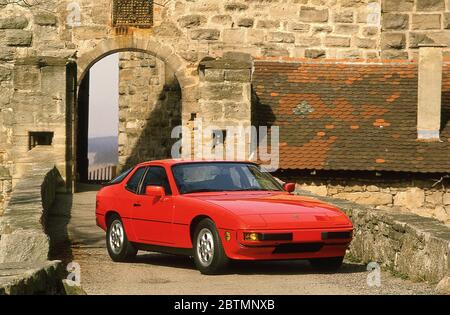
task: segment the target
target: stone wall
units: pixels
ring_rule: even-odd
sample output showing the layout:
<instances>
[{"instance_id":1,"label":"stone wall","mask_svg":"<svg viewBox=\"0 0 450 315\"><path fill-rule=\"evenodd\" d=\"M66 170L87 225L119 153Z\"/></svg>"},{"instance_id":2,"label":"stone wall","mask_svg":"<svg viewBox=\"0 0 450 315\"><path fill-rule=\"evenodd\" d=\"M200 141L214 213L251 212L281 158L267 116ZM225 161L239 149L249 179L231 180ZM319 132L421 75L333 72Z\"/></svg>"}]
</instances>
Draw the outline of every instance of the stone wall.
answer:
<instances>
[{"instance_id":1,"label":"stone wall","mask_svg":"<svg viewBox=\"0 0 450 315\"><path fill-rule=\"evenodd\" d=\"M437 183L441 176L414 179L411 174L405 174L403 179L400 174L397 178L387 178L383 176L376 178L370 178L364 179L364 177L355 175L351 176L350 174L345 177L341 175L331 174L327 176L308 176L282 175L283 180L297 183L297 187L302 190L308 191L317 195L340 199L344 199L359 204L373 206L379 209L390 210L394 212L398 212L411 213L426 217L434 218L450 226L450 189L448 180L443 179L442 183Z\"/></svg>"},{"instance_id":2,"label":"stone wall","mask_svg":"<svg viewBox=\"0 0 450 315\"><path fill-rule=\"evenodd\" d=\"M383 0L382 30L380 48L382 52L381 57L387 59L418 59L418 50L419 44L433 42L444 45L450 46L450 2L445 0ZM445 49L447 55L450 50Z\"/></svg>"},{"instance_id":3,"label":"stone wall","mask_svg":"<svg viewBox=\"0 0 450 315\"><path fill-rule=\"evenodd\" d=\"M395 213L355 204L347 201L315 196L338 207L348 215L354 224L354 237L349 249L349 257L365 263L376 262L397 275L403 276L415 281L426 281L433 283L447 284L446 290L448 290L448 280L450 275L450 228L443 225L435 219L425 218L412 214ZM298 191L298 194L304 195L309 193L304 191Z\"/></svg>"},{"instance_id":4,"label":"stone wall","mask_svg":"<svg viewBox=\"0 0 450 315\"><path fill-rule=\"evenodd\" d=\"M121 168L127 167L146 160L169 158L173 140L169 137L173 128L181 124L181 92L177 81L164 62L148 54L131 52L121 52L120 56L119 73L119 164Z\"/></svg>"}]
</instances>

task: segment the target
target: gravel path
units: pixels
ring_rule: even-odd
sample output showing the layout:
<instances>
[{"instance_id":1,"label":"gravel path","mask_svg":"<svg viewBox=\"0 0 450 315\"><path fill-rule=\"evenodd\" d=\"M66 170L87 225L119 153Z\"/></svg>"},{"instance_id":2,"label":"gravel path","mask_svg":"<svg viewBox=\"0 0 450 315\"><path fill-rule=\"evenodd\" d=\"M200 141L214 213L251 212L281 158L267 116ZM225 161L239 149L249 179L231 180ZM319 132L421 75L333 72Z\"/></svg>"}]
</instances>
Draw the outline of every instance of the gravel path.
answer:
<instances>
[{"instance_id":1,"label":"gravel path","mask_svg":"<svg viewBox=\"0 0 450 315\"><path fill-rule=\"evenodd\" d=\"M269 295L282 294L433 294L433 289L425 283L415 283L395 277L385 271L381 274L381 287L369 287L366 280L369 273L364 265L347 262L337 274L316 273L307 262L300 261L278 262L239 262L230 266L228 274L219 276L204 276L197 271L192 260L186 257L140 252L132 263L115 263L111 261L104 246L104 232L95 226L95 220L93 216L95 201L95 191L86 191L74 195L72 202L72 218L68 226L68 234L72 241L71 259L81 265L81 284L88 294L163 294L174 295L243 294Z\"/></svg>"}]
</instances>

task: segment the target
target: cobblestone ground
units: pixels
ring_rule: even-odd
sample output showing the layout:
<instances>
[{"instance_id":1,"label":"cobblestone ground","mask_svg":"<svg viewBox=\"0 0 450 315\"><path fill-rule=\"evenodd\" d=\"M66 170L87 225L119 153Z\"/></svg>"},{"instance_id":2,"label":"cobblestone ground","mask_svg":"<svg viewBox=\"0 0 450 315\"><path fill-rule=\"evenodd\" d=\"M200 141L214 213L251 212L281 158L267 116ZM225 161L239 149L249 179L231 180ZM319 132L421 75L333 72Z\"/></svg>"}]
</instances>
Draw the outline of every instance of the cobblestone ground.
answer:
<instances>
[{"instance_id":1,"label":"cobblestone ground","mask_svg":"<svg viewBox=\"0 0 450 315\"><path fill-rule=\"evenodd\" d=\"M393 276L386 272L381 273L381 287L368 287L367 282L368 273L364 265L346 262L340 271L334 274L318 273L311 269L308 263L300 261L280 262L254 262L236 263L231 266L228 274L219 276L203 276L195 268L191 258L151 253L140 252L135 260L129 263L115 263L111 261L104 246L104 232L96 227L94 217L95 191L87 191L75 195L72 201L72 218L68 226L69 236L72 240L71 257L81 265L81 284L88 294L167 294L172 295L191 294L195 295L216 294L261 294L265 295L282 294L433 294L433 289L425 283L416 283Z\"/></svg>"}]
</instances>

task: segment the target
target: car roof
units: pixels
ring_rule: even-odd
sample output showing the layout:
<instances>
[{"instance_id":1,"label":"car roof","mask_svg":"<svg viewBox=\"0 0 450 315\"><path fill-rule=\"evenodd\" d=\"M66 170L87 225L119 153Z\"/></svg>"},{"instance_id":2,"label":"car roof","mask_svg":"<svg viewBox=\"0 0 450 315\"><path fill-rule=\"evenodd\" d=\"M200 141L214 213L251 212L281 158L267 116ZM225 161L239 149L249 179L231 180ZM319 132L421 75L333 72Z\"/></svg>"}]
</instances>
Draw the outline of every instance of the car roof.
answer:
<instances>
[{"instance_id":1,"label":"car roof","mask_svg":"<svg viewBox=\"0 0 450 315\"><path fill-rule=\"evenodd\" d=\"M248 161L240 161L218 160L201 160L181 159L164 159L160 160L156 160L148 161L137 164L137 166L145 166L153 164L163 164L169 166L171 166L181 164L186 164L207 163L237 163L252 164L256 164L256 163Z\"/></svg>"}]
</instances>

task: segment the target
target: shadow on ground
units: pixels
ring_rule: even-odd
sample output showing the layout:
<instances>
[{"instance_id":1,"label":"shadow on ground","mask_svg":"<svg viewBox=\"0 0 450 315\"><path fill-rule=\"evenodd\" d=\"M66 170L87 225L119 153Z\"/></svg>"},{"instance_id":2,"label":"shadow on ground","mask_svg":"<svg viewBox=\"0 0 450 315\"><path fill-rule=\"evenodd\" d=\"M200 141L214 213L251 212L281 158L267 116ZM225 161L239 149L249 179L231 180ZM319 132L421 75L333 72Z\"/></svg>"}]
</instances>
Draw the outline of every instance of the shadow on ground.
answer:
<instances>
[{"instance_id":1,"label":"shadow on ground","mask_svg":"<svg viewBox=\"0 0 450 315\"><path fill-rule=\"evenodd\" d=\"M309 274L328 274L329 272L318 271L312 268L307 260L293 260L289 261L232 261L226 271L226 274L253 275L286 275ZM143 254L139 254L131 263L142 264L161 266L174 268L196 270L193 258L189 257L169 255L156 253L147 253ZM365 265L350 262L346 261L343 265L336 273L347 274L363 273L367 272Z\"/></svg>"}]
</instances>

